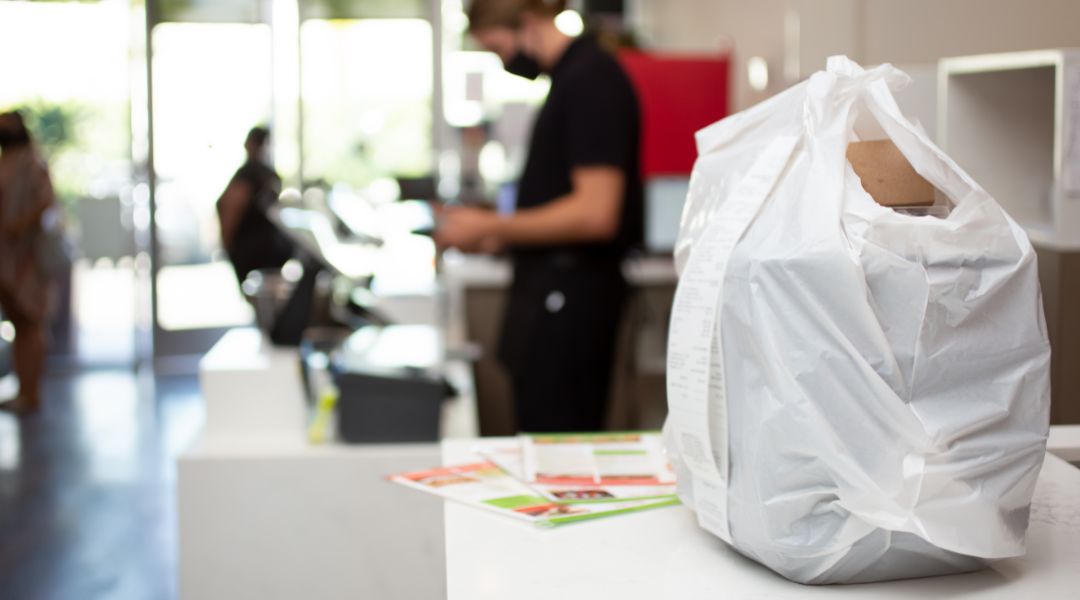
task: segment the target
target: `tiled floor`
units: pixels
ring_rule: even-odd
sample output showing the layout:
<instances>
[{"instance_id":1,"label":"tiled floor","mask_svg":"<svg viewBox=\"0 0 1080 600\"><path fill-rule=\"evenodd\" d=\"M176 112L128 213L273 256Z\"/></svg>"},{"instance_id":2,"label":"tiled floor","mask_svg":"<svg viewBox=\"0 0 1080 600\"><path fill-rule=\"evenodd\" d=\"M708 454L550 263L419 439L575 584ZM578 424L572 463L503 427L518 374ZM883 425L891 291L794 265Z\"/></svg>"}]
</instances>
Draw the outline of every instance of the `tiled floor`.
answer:
<instances>
[{"instance_id":1,"label":"tiled floor","mask_svg":"<svg viewBox=\"0 0 1080 600\"><path fill-rule=\"evenodd\" d=\"M45 407L39 415L21 420L0 413L0 600L93 599L97 598L150 600L175 598L176 535L174 489L174 458L193 441L204 418L196 376L156 377L112 370L49 377L45 386Z\"/></svg>"}]
</instances>

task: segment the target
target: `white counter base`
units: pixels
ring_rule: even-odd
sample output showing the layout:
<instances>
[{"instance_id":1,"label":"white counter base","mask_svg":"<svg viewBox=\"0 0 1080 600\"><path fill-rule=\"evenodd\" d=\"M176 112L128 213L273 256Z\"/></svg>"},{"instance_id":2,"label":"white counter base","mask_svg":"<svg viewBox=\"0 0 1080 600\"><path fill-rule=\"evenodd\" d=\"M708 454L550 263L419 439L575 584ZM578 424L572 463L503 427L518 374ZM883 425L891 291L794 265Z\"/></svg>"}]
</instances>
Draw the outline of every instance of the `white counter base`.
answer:
<instances>
[{"instance_id":1,"label":"white counter base","mask_svg":"<svg viewBox=\"0 0 1080 600\"><path fill-rule=\"evenodd\" d=\"M206 417L201 439L207 442L247 440L285 440L299 443L305 439L307 422L307 408L305 403L298 349L275 347L255 328L238 328L228 331L202 359L199 364L200 386L205 401Z\"/></svg>"},{"instance_id":2,"label":"white counter base","mask_svg":"<svg viewBox=\"0 0 1080 600\"><path fill-rule=\"evenodd\" d=\"M208 419L201 441L177 460L177 503L179 538L179 589L182 600L257 598L261 600L325 599L434 600L446 597L442 506L438 500L385 481L387 475L430 468L439 464L439 444L387 445L308 444L306 432L307 412L296 350L271 347L253 328L230 331L202 361L200 374ZM459 361L446 364L446 377L461 394L443 404L441 428L443 435L476 436L477 424L472 378L468 365Z\"/></svg>"},{"instance_id":3,"label":"white counter base","mask_svg":"<svg viewBox=\"0 0 1080 600\"><path fill-rule=\"evenodd\" d=\"M261 600L334 599L436 600L445 597L442 508L436 500L383 480L387 474L428 468L439 463L438 445L328 447L210 444L188 453L178 462L179 580L180 598L194 600L257 598Z\"/></svg>"}]
</instances>

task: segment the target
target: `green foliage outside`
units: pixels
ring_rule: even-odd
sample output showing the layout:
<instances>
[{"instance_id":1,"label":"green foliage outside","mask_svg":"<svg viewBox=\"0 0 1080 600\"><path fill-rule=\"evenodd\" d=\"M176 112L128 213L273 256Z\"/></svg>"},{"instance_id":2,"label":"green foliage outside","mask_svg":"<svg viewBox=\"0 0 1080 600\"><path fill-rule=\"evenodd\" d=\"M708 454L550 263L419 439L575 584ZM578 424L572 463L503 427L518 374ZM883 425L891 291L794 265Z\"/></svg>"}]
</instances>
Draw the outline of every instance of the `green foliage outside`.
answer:
<instances>
[{"instance_id":1,"label":"green foliage outside","mask_svg":"<svg viewBox=\"0 0 1080 600\"><path fill-rule=\"evenodd\" d=\"M21 112L36 143L49 165L58 200L69 210L79 198L87 196L92 183L111 174L124 175L130 164L128 106L88 105L73 101L51 101L38 98L13 106L3 107L4 111L14 109Z\"/></svg>"}]
</instances>

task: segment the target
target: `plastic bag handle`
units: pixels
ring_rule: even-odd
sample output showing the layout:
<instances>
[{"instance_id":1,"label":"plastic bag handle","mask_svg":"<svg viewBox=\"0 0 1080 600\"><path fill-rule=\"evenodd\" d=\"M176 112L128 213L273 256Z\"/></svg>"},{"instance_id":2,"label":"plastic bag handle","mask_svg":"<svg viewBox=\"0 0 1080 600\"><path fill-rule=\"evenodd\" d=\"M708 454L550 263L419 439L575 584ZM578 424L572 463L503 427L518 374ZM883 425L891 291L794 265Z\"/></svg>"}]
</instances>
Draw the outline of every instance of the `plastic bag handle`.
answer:
<instances>
[{"instance_id":1,"label":"plastic bag handle","mask_svg":"<svg viewBox=\"0 0 1080 600\"><path fill-rule=\"evenodd\" d=\"M917 172L958 204L969 199L985 199L989 197L983 189L947 155L904 117L892 94L893 90L906 86L911 80L906 74L887 63L867 70L844 56L833 56L828 59L826 72L814 75L820 80L808 90L804 119L808 136L822 136L828 127L833 127L827 133L836 136L848 136L850 127L850 112L861 97L882 128Z\"/></svg>"},{"instance_id":2,"label":"plastic bag handle","mask_svg":"<svg viewBox=\"0 0 1080 600\"><path fill-rule=\"evenodd\" d=\"M870 88L877 85L899 89L910 83L910 79L906 74L887 63L867 70L844 56L833 56L828 59L827 69L811 76L804 106L804 124L809 135L818 136L829 126L842 127L844 131L836 130L831 133L847 135L848 117L854 102Z\"/></svg>"},{"instance_id":3,"label":"plastic bag handle","mask_svg":"<svg viewBox=\"0 0 1080 600\"><path fill-rule=\"evenodd\" d=\"M826 68L826 72L841 76L853 77L865 73L866 69L851 59L844 55L834 55L827 58Z\"/></svg>"},{"instance_id":4,"label":"plastic bag handle","mask_svg":"<svg viewBox=\"0 0 1080 600\"><path fill-rule=\"evenodd\" d=\"M812 168L819 173L830 173L831 176L817 177L807 182L807 195L817 199L816 206L802 215L808 222L807 230L830 238L836 229L841 227L841 219L844 202L843 175L846 162L846 149L851 132L851 116L855 102L868 84L893 74L881 67L867 71L843 57L832 57L827 71L815 73L808 82L803 107L803 131Z\"/></svg>"},{"instance_id":5,"label":"plastic bag handle","mask_svg":"<svg viewBox=\"0 0 1080 600\"><path fill-rule=\"evenodd\" d=\"M904 117L889 88L881 81L877 81L866 90L865 97L867 106L885 132L917 172L958 204L969 199L988 199L989 195L976 182L921 131L916 128Z\"/></svg>"}]
</instances>

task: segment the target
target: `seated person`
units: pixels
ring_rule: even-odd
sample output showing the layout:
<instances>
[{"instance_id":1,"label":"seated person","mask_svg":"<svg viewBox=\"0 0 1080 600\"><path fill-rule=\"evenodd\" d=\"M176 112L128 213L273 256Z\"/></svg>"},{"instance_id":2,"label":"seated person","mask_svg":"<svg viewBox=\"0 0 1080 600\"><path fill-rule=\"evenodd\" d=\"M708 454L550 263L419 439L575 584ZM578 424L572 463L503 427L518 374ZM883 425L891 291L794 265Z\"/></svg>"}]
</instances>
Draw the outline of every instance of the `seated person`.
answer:
<instances>
[{"instance_id":1,"label":"seated person","mask_svg":"<svg viewBox=\"0 0 1080 600\"><path fill-rule=\"evenodd\" d=\"M249 133L245 142L247 160L237 171L217 203L222 243L235 270L238 280L241 284L250 272L258 270L279 268L294 255L292 243L268 220L267 211L277 201L282 182L265 157L270 134L268 129L256 126Z\"/></svg>"}]
</instances>

